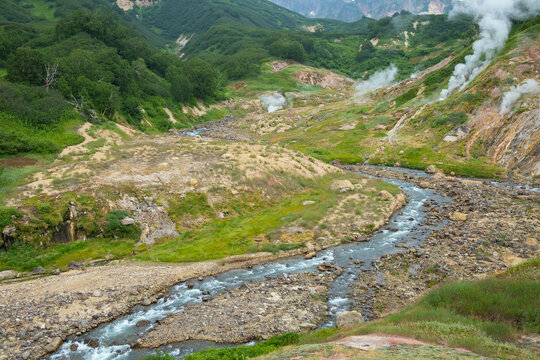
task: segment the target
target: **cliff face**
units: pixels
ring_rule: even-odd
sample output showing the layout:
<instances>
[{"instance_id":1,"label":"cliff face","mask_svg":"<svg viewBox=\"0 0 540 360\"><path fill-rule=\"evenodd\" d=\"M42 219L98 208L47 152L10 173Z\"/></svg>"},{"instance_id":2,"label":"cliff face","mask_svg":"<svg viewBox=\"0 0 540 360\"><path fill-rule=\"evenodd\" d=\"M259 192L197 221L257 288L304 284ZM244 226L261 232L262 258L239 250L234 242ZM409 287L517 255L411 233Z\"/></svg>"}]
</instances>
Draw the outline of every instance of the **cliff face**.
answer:
<instances>
[{"instance_id":1,"label":"cliff face","mask_svg":"<svg viewBox=\"0 0 540 360\"><path fill-rule=\"evenodd\" d=\"M118 7L125 11L131 10L135 6L144 7L153 5L158 2L160 1L158 0L116 0L116 3Z\"/></svg>"},{"instance_id":2,"label":"cliff face","mask_svg":"<svg viewBox=\"0 0 540 360\"><path fill-rule=\"evenodd\" d=\"M365 16L373 18L380 18L391 15L402 10L406 10L416 14L440 14L448 12L451 0L399 0L397 1L387 0L290 0L269 0L279 5L299 13L305 16L315 18L326 18L337 19L350 22L358 20Z\"/></svg>"}]
</instances>

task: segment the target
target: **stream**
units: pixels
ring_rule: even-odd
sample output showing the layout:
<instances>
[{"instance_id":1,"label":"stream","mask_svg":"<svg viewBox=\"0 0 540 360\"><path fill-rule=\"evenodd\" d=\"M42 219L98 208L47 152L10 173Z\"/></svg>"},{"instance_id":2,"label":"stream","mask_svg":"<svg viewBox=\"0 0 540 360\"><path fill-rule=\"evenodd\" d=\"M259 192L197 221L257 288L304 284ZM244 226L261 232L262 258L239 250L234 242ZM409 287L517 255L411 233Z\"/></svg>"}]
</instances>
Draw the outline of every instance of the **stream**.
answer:
<instances>
[{"instance_id":1,"label":"stream","mask_svg":"<svg viewBox=\"0 0 540 360\"><path fill-rule=\"evenodd\" d=\"M328 315L326 321L319 327L330 327L334 325L336 315L350 308L349 297L350 286L361 272L372 269L372 262L386 255L404 250L395 245L405 244L412 248L423 242L432 230L444 226L444 221L435 226L425 225L424 201L433 201L441 208L450 203L450 199L442 196L430 189L423 189L412 183L398 180L382 178L384 180L400 187L409 199L407 205L393 215L387 225L374 233L369 242L350 243L320 251L315 258L307 260L302 257L294 257L246 269L233 270L214 276L209 276L202 281L192 280L178 284L170 288L167 301L162 298L156 303L149 306L136 305L131 313L108 323L104 324L81 336L68 338L55 354L50 356L49 360L137 360L154 353L158 349L136 349L132 347L140 336L156 325L156 321L164 319L170 314L181 312L186 306L201 303L203 298L216 296L224 291L236 288L247 282L255 282L286 274L317 271L317 265L326 262L333 262L345 271L330 284L328 303ZM231 344L220 344L204 341L186 341L181 343L171 344L158 348L176 357L182 357L197 351L213 347L235 346ZM99 345L95 348L85 345L84 340L91 339L99 339ZM139 327L135 325L142 320L150 320L150 325ZM75 351L70 350L72 346L77 347ZM192 289L187 284L193 284Z\"/></svg>"}]
</instances>

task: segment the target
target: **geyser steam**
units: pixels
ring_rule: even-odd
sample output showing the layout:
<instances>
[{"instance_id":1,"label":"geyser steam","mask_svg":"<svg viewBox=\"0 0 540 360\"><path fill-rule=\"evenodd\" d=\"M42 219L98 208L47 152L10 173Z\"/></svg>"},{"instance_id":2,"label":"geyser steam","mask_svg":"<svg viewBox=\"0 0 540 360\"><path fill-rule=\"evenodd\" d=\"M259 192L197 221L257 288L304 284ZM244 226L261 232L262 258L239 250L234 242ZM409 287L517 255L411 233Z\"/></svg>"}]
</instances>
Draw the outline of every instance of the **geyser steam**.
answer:
<instances>
[{"instance_id":1,"label":"geyser steam","mask_svg":"<svg viewBox=\"0 0 540 360\"><path fill-rule=\"evenodd\" d=\"M527 94L540 94L540 87L537 81L533 79L527 79L524 84L517 86L512 86L509 91L504 94L503 99L501 105L500 115L503 115L508 112L522 95Z\"/></svg>"},{"instance_id":2,"label":"geyser steam","mask_svg":"<svg viewBox=\"0 0 540 360\"><path fill-rule=\"evenodd\" d=\"M378 89L391 84L394 80L398 72L398 68L392 63L389 67L383 70L380 70L371 75L368 80L358 82L355 87L357 97L361 96L365 94L373 92Z\"/></svg>"},{"instance_id":3,"label":"geyser steam","mask_svg":"<svg viewBox=\"0 0 540 360\"><path fill-rule=\"evenodd\" d=\"M275 94L259 96L262 101L262 106L267 109L269 113L279 110L283 108L287 105L287 100L283 96L278 93L273 93Z\"/></svg>"},{"instance_id":4,"label":"geyser steam","mask_svg":"<svg viewBox=\"0 0 540 360\"><path fill-rule=\"evenodd\" d=\"M507 40L511 27L511 20L525 20L535 16L540 13L540 0L467 0L458 2L450 16L455 16L461 14L471 14L475 17L480 29L479 39L473 43L473 53L465 57L465 63L456 66L447 88L441 92L440 100L443 100L456 89L462 89L476 77L479 73L483 71L497 53L501 51Z\"/></svg>"}]
</instances>

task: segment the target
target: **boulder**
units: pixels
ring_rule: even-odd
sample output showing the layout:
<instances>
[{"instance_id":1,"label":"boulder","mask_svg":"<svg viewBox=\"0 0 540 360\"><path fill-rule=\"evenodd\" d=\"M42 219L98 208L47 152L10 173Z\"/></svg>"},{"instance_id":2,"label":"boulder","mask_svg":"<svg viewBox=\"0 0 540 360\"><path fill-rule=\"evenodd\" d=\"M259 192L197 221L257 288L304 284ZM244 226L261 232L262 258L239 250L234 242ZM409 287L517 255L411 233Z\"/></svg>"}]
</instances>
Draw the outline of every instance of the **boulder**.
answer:
<instances>
[{"instance_id":1,"label":"boulder","mask_svg":"<svg viewBox=\"0 0 540 360\"><path fill-rule=\"evenodd\" d=\"M422 188L428 188L430 187L430 183L426 181L423 181L419 183L419 186Z\"/></svg>"},{"instance_id":2,"label":"boulder","mask_svg":"<svg viewBox=\"0 0 540 360\"><path fill-rule=\"evenodd\" d=\"M99 340L94 338L88 338L84 340L84 343L90 347L95 349L95 348L99 347Z\"/></svg>"},{"instance_id":3,"label":"boulder","mask_svg":"<svg viewBox=\"0 0 540 360\"><path fill-rule=\"evenodd\" d=\"M148 320L141 320L137 322L136 325L137 328L145 327L149 325L150 325L151 322Z\"/></svg>"},{"instance_id":4,"label":"boulder","mask_svg":"<svg viewBox=\"0 0 540 360\"><path fill-rule=\"evenodd\" d=\"M92 294L93 296L94 297L101 297L102 295L101 291L97 290L95 290L95 292L94 290Z\"/></svg>"},{"instance_id":5,"label":"boulder","mask_svg":"<svg viewBox=\"0 0 540 360\"><path fill-rule=\"evenodd\" d=\"M337 315L336 320L336 326L342 328L350 327L355 325L364 323L365 322L363 317L362 314L356 311L346 311L348 312L343 312Z\"/></svg>"},{"instance_id":6,"label":"boulder","mask_svg":"<svg viewBox=\"0 0 540 360\"><path fill-rule=\"evenodd\" d=\"M135 224L135 220L134 219L129 217L125 217L125 218L121 220L121 224L124 226L134 225Z\"/></svg>"},{"instance_id":7,"label":"boulder","mask_svg":"<svg viewBox=\"0 0 540 360\"><path fill-rule=\"evenodd\" d=\"M41 274L45 272L45 269L43 267L39 266L35 268L34 267L33 273L36 274Z\"/></svg>"},{"instance_id":8,"label":"boulder","mask_svg":"<svg viewBox=\"0 0 540 360\"><path fill-rule=\"evenodd\" d=\"M8 270L0 272L0 280L16 277L18 273L16 271L12 270Z\"/></svg>"},{"instance_id":9,"label":"boulder","mask_svg":"<svg viewBox=\"0 0 540 360\"><path fill-rule=\"evenodd\" d=\"M440 168L439 170L435 165L429 165L424 171L429 174L437 174L435 173L440 172Z\"/></svg>"},{"instance_id":10,"label":"boulder","mask_svg":"<svg viewBox=\"0 0 540 360\"><path fill-rule=\"evenodd\" d=\"M44 349L47 353L56 351L61 345L62 345L63 341L60 337L56 337L52 339L51 339L44 348Z\"/></svg>"},{"instance_id":11,"label":"boulder","mask_svg":"<svg viewBox=\"0 0 540 360\"><path fill-rule=\"evenodd\" d=\"M313 258L316 257L317 253L315 252L311 252L305 255L305 259L307 259L308 260Z\"/></svg>"},{"instance_id":12,"label":"boulder","mask_svg":"<svg viewBox=\"0 0 540 360\"><path fill-rule=\"evenodd\" d=\"M348 180L334 180L329 188L333 191L337 191L341 193L351 191L355 189L353 184Z\"/></svg>"},{"instance_id":13,"label":"boulder","mask_svg":"<svg viewBox=\"0 0 540 360\"><path fill-rule=\"evenodd\" d=\"M383 190L378 193L378 197L392 201L394 198L387 190Z\"/></svg>"},{"instance_id":14,"label":"boulder","mask_svg":"<svg viewBox=\"0 0 540 360\"><path fill-rule=\"evenodd\" d=\"M315 204L315 201L309 200L305 201L301 204L304 206L307 206Z\"/></svg>"},{"instance_id":15,"label":"boulder","mask_svg":"<svg viewBox=\"0 0 540 360\"><path fill-rule=\"evenodd\" d=\"M301 331L307 331L314 330L317 326L315 324L309 323L306 322L299 325Z\"/></svg>"},{"instance_id":16,"label":"boulder","mask_svg":"<svg viewBox=\"0 0 540 360\"><path fill-rule=\"evenodd\" d=\"M468 217L468 215L464 213L459 212L455 212L451 214L450 215L450 219L454 221L466 221Z\"/></svg>"},{"instance_id":17,"label":"boulder","mask_svg":"<svg viewBox=\"0 0 540 360\"><path fill-rule=\"evenodd\" d=\"M438 172L434 174L433 177L434 180L442 180L446 179L446 178L445 174L441 172Z\"/></svg>"},{"instance_id":18,"label":"boulder","mask_svg":"<svg viewBox=\"0 0 540 360\"><path fill-rule=\"evenodd\" d=\"M80 263L75 261L71 261L69 265L69 269L71 270L80 268L81 266L82 268L82 264Z\"/></svg>"}]
</instances>

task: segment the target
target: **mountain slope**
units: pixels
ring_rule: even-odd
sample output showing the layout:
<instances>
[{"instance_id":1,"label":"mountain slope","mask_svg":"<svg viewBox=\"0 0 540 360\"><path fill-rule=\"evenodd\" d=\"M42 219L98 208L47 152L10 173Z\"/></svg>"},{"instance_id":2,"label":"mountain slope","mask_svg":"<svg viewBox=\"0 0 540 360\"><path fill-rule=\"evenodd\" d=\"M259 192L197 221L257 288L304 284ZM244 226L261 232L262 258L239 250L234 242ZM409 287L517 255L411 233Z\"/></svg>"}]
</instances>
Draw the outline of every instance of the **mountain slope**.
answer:
<instances>
[{"instance_id":1,"label":"mountain slope","mask_svg":"<svg viewBox=\"0 0 540 360\"><path fill-rule=\"evenodd\" d=\"M336 19L348 22L356 21L364 17L376 18L376 19L392 15L397 12L405 10L415 14L442 14L448 12L451 0L401 0L399 1L363 0L271 0L272 2L310 18L323 18Z\"/></svg>"},{"instance_id":2,"label":"mountain slope","mask_svg":"<svg viewBox=\"0 0 540 360\"><path fill-rule=\"evenodd\" d=\"M272 29L297 29L307 22L305 18L293 12L263 0L230 0L226 1L208 0L162 0L156 5L144 8L139 11L140 18L143 23L159 30L163 35L170 39L176 39L181 33L201 33L213 26L230 24Z\"/></svg>"}]
</instances>

